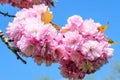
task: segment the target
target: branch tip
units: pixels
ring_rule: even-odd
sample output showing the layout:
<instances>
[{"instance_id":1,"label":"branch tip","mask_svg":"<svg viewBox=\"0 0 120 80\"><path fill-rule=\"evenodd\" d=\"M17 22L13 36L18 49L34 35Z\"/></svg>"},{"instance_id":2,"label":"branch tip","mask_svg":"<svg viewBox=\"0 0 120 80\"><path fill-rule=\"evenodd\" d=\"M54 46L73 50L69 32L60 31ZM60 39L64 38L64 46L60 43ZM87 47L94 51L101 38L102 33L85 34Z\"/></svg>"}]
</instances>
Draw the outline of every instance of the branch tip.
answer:
<instances>
[{"instance_id":1,"label":"branch tip","mask_svg":"<svg viewBox=\"0 0 120 80\"><path fill-rule=\"evenodd\" d=\"M13 39L9 38L7 38L5 37L3 32L2 31L1 29L0 31L0 36L1 40L5 43L10 50L16 55L17 59L21 60L24 64L28 63L23 59L22 59L18 53L19 52L21 51L16 47L10 45L10 42L13 42Z\"/></svg>"},{"instance_id":2,"label":"branch tip","mask_svg":"<svg viewBox=\"0 0 120 80\"><path fill-rule=\"evenodd\" d=\"M12 15L9 15L7 11L7 13L5 13L1 11L0 10L0 14L2 14L4 16L10 17L14 18L16 16Z\"/></svg>"}]
</instances>

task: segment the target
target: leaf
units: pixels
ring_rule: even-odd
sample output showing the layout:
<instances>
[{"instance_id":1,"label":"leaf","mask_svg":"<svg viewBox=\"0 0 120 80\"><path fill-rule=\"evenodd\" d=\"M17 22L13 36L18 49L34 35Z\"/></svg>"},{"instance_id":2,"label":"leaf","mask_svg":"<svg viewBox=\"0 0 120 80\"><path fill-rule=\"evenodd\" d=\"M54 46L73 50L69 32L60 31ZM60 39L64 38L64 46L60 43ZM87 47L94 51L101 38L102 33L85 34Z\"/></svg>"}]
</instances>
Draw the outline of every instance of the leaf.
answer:
<instances>
[{"instance_id":1,"label":"leaf","mask_svg":"<svg viewBox=\"0 0 120 80\"><path fill-rule=\"evenodd\" d=\"M112 40L113 39L107 38L107 39L109 44L113 45L117 43Z\"/></svg>"},{"instance_id":2,"label":"leaf","mask_svg":"<svg viewBox=\"0 0 120 80\"><path fill-rule=\"evenodd\" d=\"M98 29L98 30L102 32L102 33L105 32L109 24L109 21L107 24L103 26L99 26Z\"/></svg>"},{"instance_id":3,"label":"leaf","mask_svg":"<svg viewBox=\"0 0 120 80\"><path fill-rule=\"evenodd\" d=\"M60 29L60 28L57 24L50 22L53 26L55 29L59 31Z\"/></svg>"},{"instance_id":4,"label":"leaf","mask_svg":"<svg viewBox=\"0 0 120 80\"><path fill-rule=\"evenodd\" d=\"M41 19L44 23L45 24L47 24L51 22L53 17L52 13L49 12L48 8L47 8L46 12L42 14Z\"/></svg>"}]
</instances>

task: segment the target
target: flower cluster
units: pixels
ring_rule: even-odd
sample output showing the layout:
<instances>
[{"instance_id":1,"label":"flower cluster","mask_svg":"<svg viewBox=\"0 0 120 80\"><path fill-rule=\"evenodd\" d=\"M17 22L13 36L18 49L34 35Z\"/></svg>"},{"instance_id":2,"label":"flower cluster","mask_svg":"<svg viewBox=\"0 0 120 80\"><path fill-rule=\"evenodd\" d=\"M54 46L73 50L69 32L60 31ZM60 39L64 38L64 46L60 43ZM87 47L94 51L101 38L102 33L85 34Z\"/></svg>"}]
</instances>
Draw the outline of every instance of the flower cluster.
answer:
<instances>
[{"instance_id":1,"label":"flower cluster","mask_svg":"<svg viewBox=\"0 0 120 80\"><path fill-rule=\"evenodd\" d=\"M48 66L52 63L56 62L60 64L59 70L60 69L61 70L61 74L65 77L74 80L79 79L79 80L84 78L85 74L89 74L94 72L100 68L100 67L106 63L107 63L107 59L112 57L113 53L113 49L111 47L110 49L111 43L110 45L106 36L102 31L97 28L101 26L101 24L100 23L96 23L91 19L83 20L80 16L76 15L73 16L68 19L68 23L57 32L57 30L53 24L51 23L52 17L52 13L50 12L48 7L43 4L40 5L34 6L32 7L34 8L24 9L20 10L22 11L17 12L16 17L15 17L13 22L8 25L7 29L7 33L8 37L13 38L14 40L13 44L21 50L20 54L27 57L32 57L38 65L39 64L44 63Z\"/></svg>"},{"instance_id":2,"label":"flower cluster","mask_svg":"<svg viewBox=\"0 0 120 80\"><path fill-rule=\"evenodd\" d=\"M12 5L13 6L20 8L27 8L32 7L32 5L45 4L49 6L52 6L53 4L52 0L0 0L0 4L4 4L8 3Z\"/></svg>"},{"instance_id":3,"label":"flower cluster","mask_svg":"<svg viewBox=\"0 0 120 80\"><path fill-rule=\"evenodd\" d=\"M108 58L112 57L113 53L113 49L109 47L112 45L110 43L109 45L107 38L104 33L97 29L102 25L99 23L95 23L94 20L90 19L84 20L79 16L78 15L74 15L68 19L68 24L65 25L65 27L63 27L58 35L59 38L58 39L59 46L63 46L64 55L59 63L61 64L60 69L63 76L74 80L78 79L82 79L85 75L85 74L89 74L94 72L100 68L103 64L107 63L107 58ZM61 54L63 54L62 52Z\"/></svg>"},{"instance_id":4,"label":"flower cluster","mask_svg":"<svg viewBox=\"0 0 120 80\"><path fill-rule=\"evenodd\" d=\"M33 6L33 8L25 9L20 10L22 11L17 12L16 17L15 17L13 22L8 24L7 31L7 35L12 38L14 39L14 45L20 49L23 56L30 57L34 58L37 63L40 64L44 62L48 65L49 65L53 62L55 62L54 57L53 59L55 52L55 47L57 46L57 42L56 42L55 38L57 35L57 30L52 26L53 25L49 23L45 24L45 22L41 19L43 19L42 16L47 10L49 13L49 14L53 14L49 11L48 11L48 7L43 4L37 6Z\"/></svg>"}]
</instances>

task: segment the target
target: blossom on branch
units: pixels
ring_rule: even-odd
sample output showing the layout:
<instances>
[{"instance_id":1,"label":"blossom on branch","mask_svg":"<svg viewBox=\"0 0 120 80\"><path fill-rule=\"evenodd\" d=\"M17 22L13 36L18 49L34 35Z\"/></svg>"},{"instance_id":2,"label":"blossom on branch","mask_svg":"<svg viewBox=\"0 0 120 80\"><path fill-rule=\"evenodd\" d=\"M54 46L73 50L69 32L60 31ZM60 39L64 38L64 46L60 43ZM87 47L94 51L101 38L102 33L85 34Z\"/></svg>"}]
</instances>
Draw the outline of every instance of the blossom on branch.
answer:
<instances>
[{"instance_id":1,"label":"blossom on branch","mask_svg":"<svg viewBox=\"0 0 120 80\"><path fill-rule=\"evenodd\" d=\"M29 8L33 6L34 5L45 4L50 7L50 6L54 6L54 4L52 0L0 0L0 4L7 4L8 3L12 5L13 6L20 8Z\"/></svg>"},{"instance_id":2,"label":"blossom on branch","mask_svg":"<svg viewBox=\"0 0 120 80\"><path fill-rule=\"evenodd\" d=\"M49 11L48 7L43 4L35 6L32 7L34 8L24 9L20 10L22 11L17 12L16 17L15 17L13 22L8 24L7 30L6 34L7 32L8 37L13 38L14 40L14 45L20 49L22 51L20 52L23 56L30 57L34 58L38 65L39 64L40 64L44 62L47 64L45 65L49 65L53 62L55 62L54 58L55 50L56 45L57 47L57 43L55 39L55 38L57 35L57 31L52 25L50 22L46 23L45 22L42 17L43 17L42 15L47 12L52 15L53 14Z\"/></svg>"},{"instance_id":3,"label":"blossom on branch","mask_svg":"<svg viewBox=\"0 0 120 80\"><path fill-rule=\"evenodd\" d=\"M63 36L58 38L60 44L58 44L64 46L65 51L67 51L63 53L65 54L59 63L61 64L60 69L63 76L70 79L74 80L78 79L80 80L84 78L85 74L89 74L94 72L100 68L103 65L108 62L107 59L107 58L111 58L113 55L113 49L109 47L112 45L108 42L108 39L104 33L99 30L98 29L99 25L100 26L102 25L99 23L95 23L94 20L90 19L84 20L79 16L78 15L74 15L68 19L68 24L65 25L60 31L59 35Z\"/></svg>"},{"instance_id":4,"label":"blossom on branch","mask_svg":"<svg viewBox=\"0 0 120 80\"><path fill-rule=\"evenodd\" d=\"M22 11L17 12L16 17L15 17L13 22L8 24L7 30L6 34L7 32L8 37L14 39L14 43L13 41L14 46L20 49L20 54L21 54L26 57L30 57L34 59L35 62L39 65L43 63L45 63L47 67L48 66L55 62L59 63L60 65L59 69L61 70L61 74L65 77L71 80L82 80L86 74L94 73L96 71L102 66L108 62L108 58L111 58L113 55L113 48L111 48L111 44L112 45L108 39L108 37L104 34L105 28L103 32L102 28L103 29L104 28L100 23L96 23L93 19L89 19L83 20L81 16L75 15L69 18L68 22L65 26L61 28L52 22L52 20L53 16L48 7L43 4L39 5L34 5L33 8L26 9L26 8L20 10Z\"/></svg>"}]
</instances>

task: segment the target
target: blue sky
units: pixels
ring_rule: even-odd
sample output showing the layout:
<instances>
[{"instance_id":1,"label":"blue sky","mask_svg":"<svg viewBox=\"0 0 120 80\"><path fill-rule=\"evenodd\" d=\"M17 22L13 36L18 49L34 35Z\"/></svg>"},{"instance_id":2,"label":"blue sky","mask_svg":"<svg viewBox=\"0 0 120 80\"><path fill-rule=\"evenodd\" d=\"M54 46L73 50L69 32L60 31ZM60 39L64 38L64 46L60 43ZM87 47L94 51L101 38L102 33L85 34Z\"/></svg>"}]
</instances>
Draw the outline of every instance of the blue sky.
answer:
<instances>
[{"instance_id":1,"label":"blue sky","mask_svg":"<svg viewBox=\"0 0 120 80\"><path fill-rule=\"evenodd\" d=\"M84 19L91 18L95 20L95 22L99 22L104 25L105 24L108 22L110 22L109 26L105 34L112 39L117 42L117 44L112 46L115 49L113 58L111 59L109 59L109 63L105 65L99 70L92 75L94 75L96 79L94 80L101 80L106 76L110 73L111 67L110 67L113 62L114 59L118 59L116 60L120 61L120 36L119 38L120 30L120 0L57 0L59 1L55 3L55 7L51 8L52 13L53 11L54 17L53 22L59 25L60 26L64 26L67 22L68 17L69 17L76 14L82 16L83 18ZM32 59L30 58L26 58L22 57L27 61L27 64L23 64L20 60L17 60L15 55L8 49L0 39L0 80L34 80L40 76L48 76L52 79L50 80L62 80L63 77L62 77L58 68L59 65L57 64L53 64L52 66L48 67L47 68L44 64L40 66L36 65ZM0 28L5 34L6 27L8 23L8 22L12 22L13 19L11 18L5 17L1 15L0 16ZM9 5L0 5L0 11L7 12L10 14L15 14L15 13L20 10L17 8L15 8Z\"/></svg>"}]
</instances>

